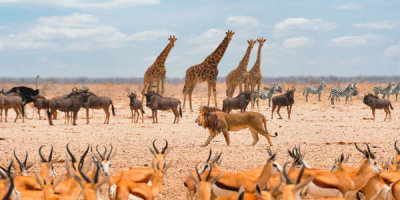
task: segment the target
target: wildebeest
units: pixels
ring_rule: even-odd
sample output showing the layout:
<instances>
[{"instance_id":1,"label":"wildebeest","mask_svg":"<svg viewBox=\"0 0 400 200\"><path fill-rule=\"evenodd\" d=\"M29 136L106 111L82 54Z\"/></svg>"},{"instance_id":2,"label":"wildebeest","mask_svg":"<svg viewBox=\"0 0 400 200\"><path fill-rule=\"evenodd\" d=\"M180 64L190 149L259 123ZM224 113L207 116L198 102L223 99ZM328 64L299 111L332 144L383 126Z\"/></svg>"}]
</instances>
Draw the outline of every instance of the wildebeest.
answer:
<instances>
[{"instance_id":1,"label":"wildebeest","mask_svg":"<svg viewBox=\"0 0 400 200\"><path fill-rule=\"evenodd\" d=\"M129 92L128 90L128 96L130 99L130 107L132 118L132 124L133 122L137 123L139 118L139 110L141 111L142 121L143 122L144 122L143 117L144 112L143 108L142 101L137 99L137 96L135 92Z\"/></svg>"},{"instance_id":2,"label":"wildebeest","mask_svg":"<svg viewBox=\"0 0 400 200\"><path fill-rule=\"evenodd\" d=\"M39 119L40 120L41 120L41 116L40 113L41 109L43 109L47 110L47 109L49 106L49 100L44 97L45 96L38 95L36 96L30 97L32 98L34 103L34 107L36 107L38 111Z\"/></svg>"},{"instance_id":3,"label":"wildebeest","mask_svg":"<svg viewBox=\"0 0 400 200\"><path fill-rule=\"evenodd\" d=\"M152 110L153 122L154 123L158 123L157 112L157 110L167 110L171 109L173 112L175 116L173 124L174 123L179 123L179 116L182 117L182 114L181 103L178 99L170 97L164 97L158 94L153 91L149 91L149 92L145 94L146 98L146 106L150 108ZM179 106L179 113L178 110L178 104Z\"/></svg>"},{"instance_id":4,"label":"wildebeest","mask_svg":"<svg viewBox=\"0 0 400 200\"><path fill-rule=\"evenodd\" d=\"M223 106L222 110L227 113L230 113L230 111L236 109L240 109L241 113L244 112L246 112L246 109L250 101L251 93L249 92L242 92L237 96L232 98L228 98L224 100L223 101Z\"/></svg>"},{"instance_id":5,"label":"wildebeest","mask_svg":"<svg viewBox=\"0 0 400 200\"><path fill-rule=\"evenodd\" d=\"M14 87L5 93L7 94L12 93L16 93L20 95L24 103L24 105L31 102L33 102L35 101L31 98L38 95L39 95L39 89L37 89L35 90L29 87L21 86L17 87Z\"/></svg>"},{"instance_id":6,"label":"wildebeest","mask_svg":"<svg viewBox=\"0 0 400 200\"><path fill-rule=\"evenodd\" d=\"M57 98L49 100L49 108L47 109L47 113L50 126L51 125L53 125L52 118L53 113L54 113L58 110L62 111L63 112L72 112L73 117L73 121L72 123L75 127L76 123L77 115L80 108L84 106L85 101L87 101L87 96L86 92L78 91L75 87L72 92L63 98Z\"/></svg>"},{"instance_id":7,"label":"wildebeest","mask_svg":"<svg viewBox=\"0 0 400 200\"><path fill-rule=\"evenodd\" d=\"M108 97L104 97L98 96L91 92L90 93L88 89L84 89L79 92L87 94L87 101L85 101L84 106L84 107L86 110L86 116L87 124L89 124L89 108L94 109L103 109L106 115L106 117L104 123L104 124L108 124L109 123L110 115L109 108L111 104L111 108L113 116L115 116L115 109L111 99Z\"/></svg>"},{"instance_id":8,"label":"wildebeest","mask_svg":"<svg viewBox=\"0 0 400 200\"><path fill-rule=\"evenodd\" d=\"M391 120L391 112L389 108L389 107L393 110L390 100L384 99L379 99L379 97L371 94L366 94L368 95L364 95L363 103L371 108L373 116L373 120L375 120L375 109L384 109L385 113L386 113L384 121L386 120L388 115L389 115L389 120Z\"/></svg>"},{"instance_id":9,"label":"wildebeest","mask_svg":"<svg viewBox=\"0 0 400 200\"><path fill-rule=\"evenodd\" d=\"M0 94L0 122L2 122L2 120L3 108L5 111L5 122L7 122L8 110L9 109L13 108L16 113L16 117L14 121L15 122L16 122L20 113L22 116L22 122L24 122L24 120L25 114L23 101L19 94L13 93L4 94L4 91L1 91Z\"/></svg>"},{"instance_id":10,"label":"wildebeest","mask_svg":"<svg viewBox=\"0 0 400 200\"><path fill-rule=\"evenodd\" d=\"M287 90L286 93L278 96L276 96L272 99L273 107L272 105L271 119L273 119L273 114L276 107L277 106L278 106L277 113L278 114L280 118L278 119L282 119L282 117L279 112L281 107L284 106L288 107L287 108L288 114L288 119L290 119L291 109L292 111L292 106L294 103L294 92L297 90L293 88L294 89Z\"/></svg>"}]
</instances>

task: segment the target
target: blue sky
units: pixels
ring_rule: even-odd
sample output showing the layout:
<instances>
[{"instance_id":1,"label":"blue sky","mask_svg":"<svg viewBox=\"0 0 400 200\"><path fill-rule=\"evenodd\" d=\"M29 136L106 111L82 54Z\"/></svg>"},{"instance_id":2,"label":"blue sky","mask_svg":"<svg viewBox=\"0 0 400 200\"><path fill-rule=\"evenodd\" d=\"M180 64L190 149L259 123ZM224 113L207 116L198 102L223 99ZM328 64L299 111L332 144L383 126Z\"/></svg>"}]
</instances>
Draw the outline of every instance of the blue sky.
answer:
<instances>
[{"instance_id":1,"label":"blue sky","mask_svg":"<svg viewBox=\"0 0 400 200\"><path fill-rule=\"evenodd\" d=\"M167 60L167 77L184 77L187 68L199 63L215 49L222 40L226 30L231 29L236 33L219 65L219 76L224 76L237 66L246 50L247 40L262 37L268 39L263 47L261 69L264 76L315 76L400 75L400 4L398 0L329 1L313 0L273 1L205 0L195 1L173 0L84 0L0 0L0 77L33 77L38 74L44 77L142 77L145 71L168 43L167 38L174 33L178 39ZM253 66L257 52L257 45L252 52L248 70Z\"/></svg>"}]
</instances>

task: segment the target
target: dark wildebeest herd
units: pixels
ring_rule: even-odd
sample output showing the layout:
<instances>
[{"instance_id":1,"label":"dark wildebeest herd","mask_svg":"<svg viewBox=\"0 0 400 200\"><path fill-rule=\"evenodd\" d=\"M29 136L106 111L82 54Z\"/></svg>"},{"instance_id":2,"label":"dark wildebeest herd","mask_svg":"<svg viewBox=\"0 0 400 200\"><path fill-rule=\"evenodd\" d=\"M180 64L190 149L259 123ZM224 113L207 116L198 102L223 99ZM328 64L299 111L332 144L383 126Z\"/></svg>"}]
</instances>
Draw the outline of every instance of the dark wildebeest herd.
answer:
<instances>
[{"instance_id":1,"label":"dark wildebeest herd","mask_svg":"<svg viewBox=\"0 0 400 200\"><path fill-rule=\"evenodd\" d=\"M8 110L12 109L16 112L15 122L20 118L24 123L25 113L25 105L32 102L38 113L40 121L42 118L40 111L44 109L47 113L47 117L50 125L53 125L53 120L57 118L57 111L65 112L65 123L71 123L76 126L78 111L82 108L86 110L86 123L89 124L89 109L103 109L105 113L105 117L104 124L109 124L111 113L115 117L115 109L112 100L108 97L99 96L95 94L87 88L78 89L74 87L69 94L48 99L39 94L39 90L23 86L14 87L8 91L0 90L0 121L3 121L3 109L5 114L4 122L7 122ZM152 110L153 123L158 123L158 119L157 110L172 110L175 117L173 123L179 123L179 119L182 115L181 103L178 99L170 97L164 97L152 90L150 90L142 96L146 98L146 106ZM385 88L379 87L374 87L375 95L367 93L364 97L363 103L371 108L373 116L372 120L375 120L375 109L382 109L386 112L385 121L389 115L389 120L391 120L391 110L393 107L390 101L386 99L381 99L376 95L381 94L388 97L390 94L397 93L397 87L394 87L394 83L390 82L389 86ZM245 112L248 105L251 100L251 92L245 91L240 93L235 97L231 97L223 100L222 112L229 113L233 110L240 110L240 112ZM285 94L279 95L272 98L272 106L271 119L273 119L273 114L276 108L279 119L283 119L279 111L282 106L287 108L289 120L294 102L294 96L295 88L287 90ZM132 122L137 123L141 114L142 122L144 122L143 114L145 113L142 101L138 100L135 92L131 90L128 94ZM332 89L331 98L337 99L341 96L351 97L358 94L355 82L346 87L342 91L337 88ZM321 86L317 88L307 87L304 91L321 96L322 91L325 86L325 82L322 82ZM258 95L261 97L264 93L261 91ZM350 92L346 93L348 89Z\"/></svg>"}]
</instances>

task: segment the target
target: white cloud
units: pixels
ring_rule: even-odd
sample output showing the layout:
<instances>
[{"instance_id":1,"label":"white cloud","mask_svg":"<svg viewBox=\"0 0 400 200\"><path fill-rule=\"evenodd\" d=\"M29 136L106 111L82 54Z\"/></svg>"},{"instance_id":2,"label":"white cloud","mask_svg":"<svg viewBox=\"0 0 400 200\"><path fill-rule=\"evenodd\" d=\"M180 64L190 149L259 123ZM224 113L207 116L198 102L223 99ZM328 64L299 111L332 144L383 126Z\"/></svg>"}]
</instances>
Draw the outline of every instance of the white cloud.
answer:
<instances>
[{"instance_id":1,"label":"white cloud","mask_svg":"<svg viewBox=\"0 0 400 200\"><path fill-rule=\"evenodd\" d=\"M102 9L108 9L120 7L135 6L160 4L160 0L108 0L98 1L76 0L33 0L35 1L29 0L0 0L0 4L11 4L23 6L44 6L63 7L68 8L91 9L95 8Z\"/></svg>"},{"instance_id":2,"label":"white cloud","mask_svg":"<svg viewBox=\"0 0 400 200\"><path fill-rule=\"evenodd\" d=\"M400 55L400 45L396 45L389 47L385 50L383 55L386 57L399 57Z\"/></svg>"},{"instance_id":3,"label":"white cloud","mask_svg":"<svg viewBox=\"0 0 400 200\"><path fill-rule=\"evenodd\" d=\"M329 45L336 46L358 46L367 44L369 41L374 40L378 38L378 36L371 34L362 34L364 35L354 36L346 36L335 38L330 41L329 40Z\"/></svg>"},{"instance_id":4,"label":"white cloud","mask_svg":"<svg viewBox=\"0 0 400 200\"><path fill-rule=\"evenodd\" d=\"M165 36L174 35L174 32L169 31L165 29L163 29L161 30L143 31L144 32L137 33L132 35L127 38L130 40L148 40L157 39L158 37Z\"/></svg>"},{"instance_id":5,"label":"white cloud","mask_svg":"<svg viewBox=\"0 0 400 200\"><path fill-rule=\"evenodd\" d=\"M294 37L292 38L286 39L283 43L283 47L288 49L299 48L313 45L314 43L315 45L315 41L306 37Z\"/></svg>"},{"instance_id":6,"label":"white cloud","mask_svg":"<svg viewBox=\"0 0 400 200\"><path fill-rule=\"evenodd\" d=\"M48 48L54 50L89 50L95 48L115 48L123 46L127 41L134 40L147 40L156 39L161 36L167 36L173 33L164 29L160 30L146 31L129 35L120 32L119 29L113 26L101 24L98 18L92 15L75 13L74 14L63 16L56 16L40 17L37 24L26 30L19 33L11 34L4 36L0 36L0 47L5 48L28 49L37 49Z\"/></svg>"},{"instance_id":7,"label":"white cloud","mask_svg":"<svg viewBox=\"0 0 400 200\"><path fill-rule=\"evenodd\" d=\"M350 66L359 65L364 63L368 63L370 60L368 58L360 56L357 56L343 61L341 61L337 64L340 66Z\"/></svg>"},{"instance_id":8,"label":"white cloud","mask_svg":"<svg viewBox=\"0 0 400 200\"><path fill-rule=\"evenodd\" d=\"M195 50L198 52L208 52L212 51L217 48L217 47L221 41L222 41L225 36L225 31L224 31L220 29L209 29L198 36L190 38L185 41L185 43L191 44L195 44Z\"/></svg>"},{"instance_id":9,"label":"white cloud","mask_svg":"<svg viewBox=\"0 0 400 200\"><path fill-rule=\"evenodd\" d=\"M391 20L384 20L375 22L367 23L358 23L354 25L354 27L359 28L376 29L394 29L399 27L399 21Z\"/></svg>"},{"instance_id":10,"label":"white cloud","mask_svg":"<svg viewBox=\"0 0 400 200\"><path fill-rule=\"evenodd\" d=\"M285 35L289 35L294 33L306 31L329 31L337 27L336 23L324 21L323 19L317 19L297 18L288 18L276 24L273 31L275 37L280 37Z\"/></svg>"},{"instance_id":11,"label":"white cloud","mask_svg":"<svg viewBox=\"0 0 400 200\"><path fill-rule=\"evenodd\" d=\"M255 28L260 26L261 24L256 18L249 16L231 16L227 18L227 22L226 23L228 27L239 28Z\"/></svg>"},{"instance_id":12,"label":"white cloud","mask_svg":"<svg viewBox=\"0 0 400 200\"><path fill-rule=\"evenodd\" d=\"M346 4L340 5L335 5L331 7L339 10L352 10L361 9L364 7L360 4L354 3L350 3Z\"/></svg>"}]
</instances>

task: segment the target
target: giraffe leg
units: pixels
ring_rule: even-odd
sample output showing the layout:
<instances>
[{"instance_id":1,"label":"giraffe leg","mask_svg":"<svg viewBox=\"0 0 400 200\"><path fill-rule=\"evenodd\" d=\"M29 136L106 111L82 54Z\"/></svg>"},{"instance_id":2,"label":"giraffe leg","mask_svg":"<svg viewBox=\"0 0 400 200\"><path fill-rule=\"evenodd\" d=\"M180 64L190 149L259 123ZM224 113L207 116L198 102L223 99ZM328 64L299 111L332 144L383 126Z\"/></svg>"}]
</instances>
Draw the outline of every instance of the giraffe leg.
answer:
<instances>
[{"instance_id":1,"label":"giraffe leg","mask_svg":"<svg viewBox=\"0 0 400 200\"><path fill-rule=\"evenodd\" d=\"M213 85L213 91L214 97L215 107L217 107L217 97L216 86L216 82L214 82Z\"/></svg>"},{"instance_id":2,"label":"giraffe leg","mask_svg":"<svg viewBox=\"0 0 400 200\"><path fill-rule=\"evenodd\" d=\"M165 79L165 77L164 75L161 79L161 96L165 95L164 94Z\"/></svg>"},{"instance_id":3,"label":"giraffe leg","mask_svg":"<svg viewBox=\"0 0 400 200\"><path fill-rule=\"evenodd\" d=\"M253 84L250 85L251 99L251 108L254 109L254 91L255 85Z\"/></svg>"},{"instance_id":4,"label":"giraffe leg","mask_svg":"<svg viewBox=\"0 0 400 200\"><path fill-rule=\"evenodd\" d=\"M157 94L160 94L160 80L157 80L156 83L156 88Z\"/></svg>"},{"instance_id":5,"label":"giraffe leg","mask_svg":"<svg viewBox=\"0 0 400 200\"><path fill-rule=\"evenodd\" d=\"M145 81L143 86L142 93L142 102L144 102L144 99L145 95L144 94L146 93L148 85L149 84L148 81Z\"/></svg>"},{"instance_id":6,"label":"giraffe leg","mask_svg":"<svg viewBox=\"0 0 400 200\"><path fill-rule=\"evenodd\" d=\"M257 86L257 91L258 91L257 95L257 99L261 98L260 97L260 85L262 84L258 83ZM257 107L259 107L258 101L257 103Z\"/></svg>"},{"instance_id":7,"label":"giraffe leg","mask_svg":"<svg viewBox=\"0 0 400 200\"><path fill-rule=\"evenodd\" d=\"M193 112L192 105L192 96L194 88L191 88L189 92L189 100L190 108L190 112Z\"/></svg>"},{"instance_id":8,"label":"giraffe leg","mask_svg":"<svg viewBox=\"0 0 400 200\"><path fill-rule=\"evenodd\" d=\"M211 94L212 84L210 83L208 83L208 104L206 105L210 106L210 100Z\"/></svg>"}]
</instances>

